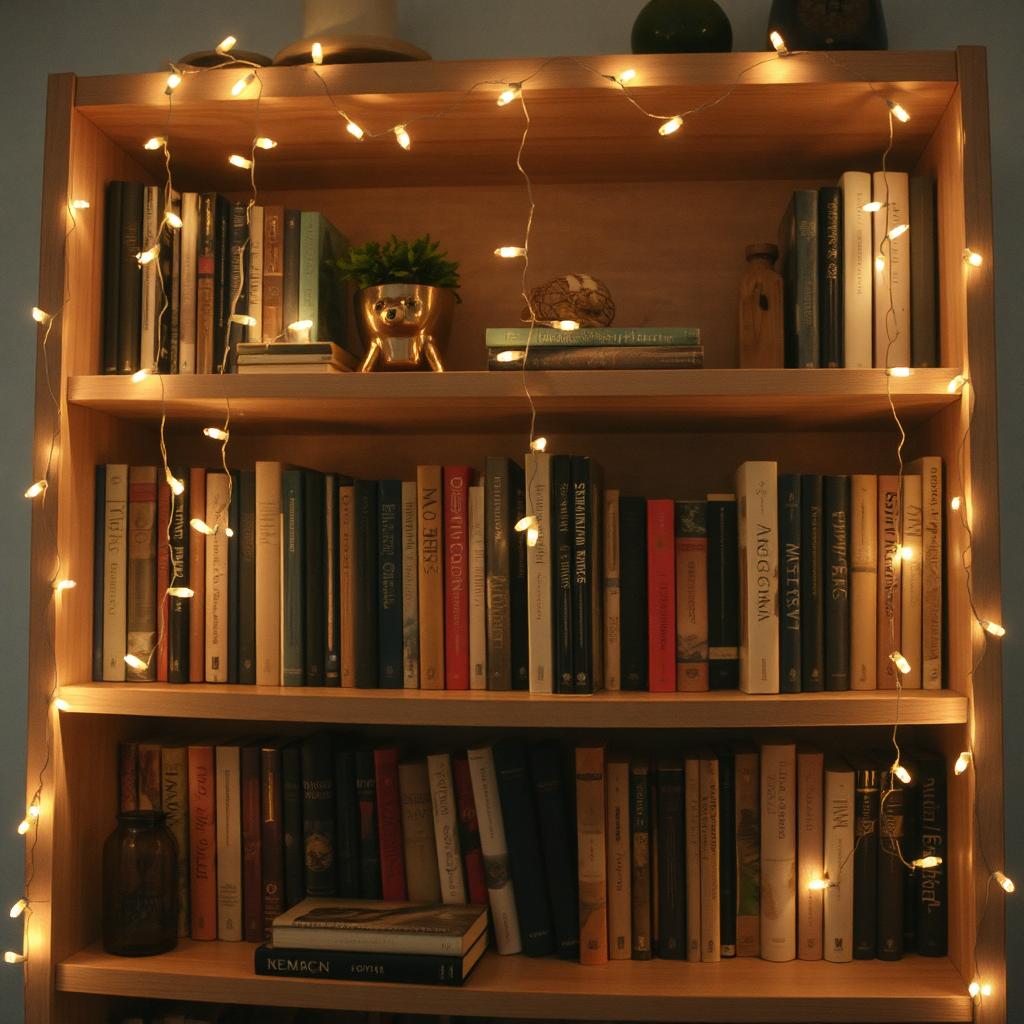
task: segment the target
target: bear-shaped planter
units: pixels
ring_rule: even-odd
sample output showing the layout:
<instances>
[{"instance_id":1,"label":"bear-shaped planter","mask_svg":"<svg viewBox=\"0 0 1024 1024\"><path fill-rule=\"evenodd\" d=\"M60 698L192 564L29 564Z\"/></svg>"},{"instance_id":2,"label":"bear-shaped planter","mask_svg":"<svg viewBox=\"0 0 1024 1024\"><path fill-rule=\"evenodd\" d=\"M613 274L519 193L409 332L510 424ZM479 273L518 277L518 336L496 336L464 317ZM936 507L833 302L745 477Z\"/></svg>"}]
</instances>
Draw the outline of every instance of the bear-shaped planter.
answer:
<instances>
[{"instance_id":1,"label":"bear-shaped planter","mask_svg":"<svg viewBox=\"0 0 1024 1024\"><path fill-rule=\"evenodd\" d=\"M441 352L449 336L456 297L451 289L423 285L395 283L363 288L357 295L357 320L360 333L368 349L359 370L368 373L382 360L385 368L411 369L419 367L423 358L434 372L444 372Z\"/></svg>"}]
</instances>

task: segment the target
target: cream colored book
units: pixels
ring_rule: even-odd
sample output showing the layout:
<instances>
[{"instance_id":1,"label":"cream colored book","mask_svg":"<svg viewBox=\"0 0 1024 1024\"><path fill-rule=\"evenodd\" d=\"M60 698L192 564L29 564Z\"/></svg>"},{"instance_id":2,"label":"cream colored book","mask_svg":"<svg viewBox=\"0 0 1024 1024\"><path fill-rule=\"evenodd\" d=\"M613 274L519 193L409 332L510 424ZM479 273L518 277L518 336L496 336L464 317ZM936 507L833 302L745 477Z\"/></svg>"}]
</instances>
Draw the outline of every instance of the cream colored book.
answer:
<instances>
[{"instance_id":1,"label":"cream colored book","mask_svg":"<svg viewBox=\"0 0 1024 1024\"><path fill-rule=\"evenodd\" d=\"M447 904L463 904L467 903L459 834L459 816L456 804L450 755L446 753L428 755L426 762L432 805L434 831L441 900Z\"/></svg>"},{"instance_id":2,"label":"cream colored book","mask_svg":"<svg viewBox=\"0 0 1024 1024\"><path fill-rule=\"evenodd\" d=\"M938 456L926 456L908 464L909 472L920 476L922 483L922 529L921 552L922 588L922 627L921 686L926 689L942 689L943 608L943 481L942 459Z\"/></svg>"},{"instance_id":3,"label":"cream colored book","mask_svg":"<svg viewBox=\"0 0 1024 1024\"><path fill-rule=\"evenodd\" d=\"M824 757L820 750L801 746L797 753L797 839L798 861L797 894L797 920L798 960L822 960L823 912L823 896L820 890L811 888L811 883L823 876L823 781Z\"/></svg>"},{"instance_id":4,"label":"cream colored book","mask_svg":"<svg viewBox=\"0 0 1024 1024\"><path fill-rule=\"evenodd\" d=\"M417 540L418 528L417 487L415 481L404 481L402 486L401 522L402 550L403 681L403 688L415 689L419 687L419 633Z\"/></svg>"},{"instance_id":5,"label":"cream colored book","mask_svg":"<svg viewBox=\"0 0 1024 1024\"><path fill-rule=\"evenodd\" d=\"M609 489L604 492L604 517L603 521L604 541L604 646L605 690L614 691L621 690L621 618L620 563L619 530L619 489Z\"/></svg>"},{"instance_id":6,"label":"cream colored book","mask_svg":"<svg viewBox=\"0 0 1024 1024\"><path fill-rule=\"evenodd\" d=\"M233 745L215 747L217 858L216 863L217 897L217 938L222 941L242 941L243 935L240 747Z\"/></svg>"},{"instance_id":7,"label":"cream colored book","mask_svg":"<svg viewBox=\"0 0 1024 1024\"><path fill-rule=\"evenodd\" d=\"M796 749L792 742L763 742L761 746L761 880L760 899L762 959L778 962L793 960L796 954L796 903L795 886L796 864Z\"/></svg>"},{"instance_id":8,"label":"cream colored book","mask_svg":"<svg viewBox=\"0 0 1024 1024\"><path fill-rule=\"evenodd\" d=\"M255 469L256 484L255 521L256 542L255 555L256 582L256 685L279 686L281 681L281 546L280 523L282 464L278 462L256 462Z\"/></svg>"},{"instance_id":9,"label":"cream colored book","mask_svg":"<svg viewBox=\"0 0 1024 1024\"><path fill-rule=\"evenodd\" d=\"M206 486L206 524L216 531L205 539L205 681L210 682L228 682L228 661L229 539L226 532L228 525L228 498L230 477L224 473L208 472Z\"/></svg>"},{"instance_id":10,"label":"cream colored book","mask_svg":"<svg viewBox=\"0 0 1024 1024\"><path fill-rule=\"evenodd\" d=\"M487 645L486 620L485 527L484 484L470 485L468 501L469 565L469 630L470 690L487 690L487 678L486 651Z\"/></svg>"},{"instance_id":11,"label":"cream colored book","mask_svg":"<svg viewBox=\"0 0 1024 1024\"><path fill-rule=\"evenodd\" d=\"M879 367L910 366L911 323L910 318L910 258L911 230L905 230L892 239L891 234L909 223L909 178L905 172L874 172L872 182L873 200L884 205L873 216L872 258L874 262L874 366Z\"/></svg>"},{"instance_id":12,"label":"cream colored book","mask_svg":"<svg viewBox=\"0 0 1024 1024\"><path fill-rule=\"evenodd\" d=\"M901 595L901 651L909 663L910 671L902 676L902 685L907 688L922 688L922 600L923 596L922 523L922 483L920 475L908 473L903 476L902 516Z\"/></svg>"},{"instance_id":13,"label":"cream colored book","mask_svg":"<svg viewBox=\"0 0 1024 1024\"><path fill-rule=\"evenodd\" d=\"M200 215L200 195L194 192L187 192L182 194L181 265L179 320L179 373L194 374L197 370L197 318L198 242ZM254 315L259 316L258 310Z\"/></svg>"},{"instance_id":14,"label":"cream colored book","mask_svg":"<svg viewBox=\"0 0 1024 1024\"><path fill-rule=\"evenodd\" d=\"M876 689L877 653L877 629L878 557L877 540L878 516L877 476L866 474L851 475L850 534L850 661L849 675L851 690Z\"/></svg>"},{"instance_id":15,"label":"cream colored book","mask_svg":"<svg viewBox=\"0 0 1024 1024\"><path fill-rule=\"evenodd\" d=\"M408 899L414 902L438 903L441 898L430 781L425 761L400 762L398 769L403 851Z\"/></svg>"},{"instance_id":16,"label":"cream colored book","mask_svg":"<svg viewBox=\"0 0 1024 1024\"><path fill-rule=\"evenodd\" d=\"M701 862L700 839L700 756L695 752L686 756L684 762L684 847L686 890L686 959L691 962L701 962Z\"/></svg>"},{"instance_id":17,"label":"cream colored book","mask_svg":"<svg viewBox=\"0 0 1024 1024\"><path fill-rule=\"evenodd\" d=\"M245 326L245 337L247 342L261 342L263 330L262 315L263 293L263 259L264 249L263 242L265 218L263 206L253 205L249 209L248 271L246 275L248 287L247 298L247 313L256 320L256 324Z\"/></svg>"},{"instance_id":18,"label":"cream colored book","mask_svg":"<svg viewBox=\"0 0 1024 1024\"><path fill-rule=\"evenodd\" d=\"M844 761L830 761L825 765L824 780L824 869L830 884L824 893L823 924L823 959L833 962L847 962L852 960L853 930L854 864L852 854L854 846L854 813L855 791L854 771Z\"/></svg>"},{"instance_id":19,"label":"cream colored book","mask_svg":"<svg viewBox=\"0 0 1024 1024\"><path fill-rule=\"evenodd\" d=\"M848 368L871 368L873 364L873 289L872 214L863 207L872 201L872 180L869 172L849 171L840 175L839 186L842 191L842 223L843 245L842 249L843 283L843 339L844 365Z\"/></svg>"},{"instance_id":20,"label":"cream colored book","mask_svg":"<svg viewBox=\"0 0 1024 1024\"><path fill-rule=\"evenodd\" d=\"M356 589L355 562L356 542L354 485L340 485L338 498L339 518L339 567L340 643L341 687L355 687L355 610L357 598Z\"/></svg>"},{"instance_id":21,"label":"cream colored book","mask_svg":"<svg viewBox=\"0 0 1024 1024\"><path fill-rule=\"evenodd\" d=\"M608 931L608 955L610 960L630 960L632 955L630 825L629 760L621 757L610 757L606 764L606 856Z\"/></svg>"},{"instance_id":22,"label":"cream colored book","mask_svg":"<svg viewBox=\"0 0 1024 1024\"><path fill-rule=\"evenodd\" d=\"M533 693L553 693L554 653L552 630L553 600L552 575L551 455L543 452L530 452L525 455L524 464L527 514L537 519L537 535L535 544L526 546L527 572L528 653L529 690Z\"/></svg>"},{"instance_id":23,"label":"cream colored book","mask_svg":"<svg viewBox=\"0 0 1024 1024\"><path fill-rule=\"evenodd\" d=\"M718 962L721 958L720 923L721 910L720 895L719 802L719 777L717 757L711 751L702 751L699 756L700 813L699 817L701 962Z\"/></svg>"}]
</instances>

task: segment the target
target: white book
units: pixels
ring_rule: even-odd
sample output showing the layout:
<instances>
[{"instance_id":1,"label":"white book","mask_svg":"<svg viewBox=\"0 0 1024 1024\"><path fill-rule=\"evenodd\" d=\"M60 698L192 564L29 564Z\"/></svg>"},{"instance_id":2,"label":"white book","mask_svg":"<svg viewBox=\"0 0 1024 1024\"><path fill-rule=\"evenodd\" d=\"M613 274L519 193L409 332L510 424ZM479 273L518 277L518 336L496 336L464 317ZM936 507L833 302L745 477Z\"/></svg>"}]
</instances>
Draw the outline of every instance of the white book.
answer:
<instances>
[{"instance_id":1,"label":"white book","mask_svg":"<svg viewBox=\"0 0 1024 1024\"><path fill-rule=\"evenodd\" d=\"M760 745L761 765L761 887L760 891L761 957L766 960L778 962L793 960L796 954L796 901L795 886L796 864L796 749L793 743L785 742L773 743L765 742Z\"/></svg>"},{"instance_id":2,"label":"white book","mask_svg":"<svg viewBox=\"0 0 1024 1024\"><path fill-rule=\"evenodd\" d=\"M217 856L216 863L217 895L217 938L223 941L241 941L243 936L240 747L228 745L215 747Z\"/></svg>"},{"instance_id":3,"label":"white book","mask_svg":"<svg viewBox=\"0 0 1024 1024\"><path fill-rule=\"evenodd\" d=\"M942 554L943 502L942 458L938 456L926 456L909 464L909 472L920 475L922 483L922 535L921 542L922 608L921 686L926 689L942 689L942 624L943 558Z\"/></svg>"},{"instance_id":4,"label":"white book","mask_svg":"<svg viewBox=\"0 0 1024 1024\"><path fill-rule=\"evenodd\" d=\"M104 550L103 581L103 681L126 681L126 665L124 659L126 652L127 602L127 525L128 503L128 466L124 464L107 464L105 474Z\"/></svg>"},{"instance_id":5,"label":"white book","mask_svg":"<svg viewBox=\"0 0 1024 1024\"><path fill-rule=\"evenodd\" d=\"M527 514L536 517L538 534L536 544L526 546L527 566L528 652L529 690L534 693L553 693L554 653L552 627L553 598L552 585L551 545L553 529L551 513L551 454L531 451L525 457L526 503Z\"/></svg>"},{"instance_id":6,"label":"white book","mask_svg":"<svg viewBox=\"0 0 1024 1024\"><path fill-rule=\"evenodd\" d=\"M686 895L686 959L691 962L701 962L701 861L700 838L700 757L695 753L687 755L684 762L684 836Z\"/></svg>"},{"instance_id":7,"label":"white book","mask_svg":"<svg viewBox=\"0 0 1024 1024\"><path fill-rule=\"evenodd\" d=\"M740 690L752 694L779 693L778 537L778 517L777 462L747 461L736 470L736 482L739 554L740 632Z\"/></svg>"},{"instance_id":8,"label":"white book","mask_svg":"<svg viewBox=\"0 0 1024 1024\"><path fill-rule=\"evenodd\" d=\"M467 900L458 828L459 818L455 794L450 756L446 753L428 755L426 762L431 796L441 897L442 902L448 904L465 904Z\"/></svg>"},{"instance_id":9,"label":"white book","mask_svg":"<svg viewBox=\"0 0 1024 1024\"><path fill-rule=\"evenodd\" d=\"M619 523L619 489L609 489L604 492L604 516L603 520L604 542L603 579L604 599L604 654L605 688L610 691L621 690L621 618Z\"/></svg>"},{"instance_id":10,"label":"white book","mask_svg":"<svg viewBox=\"0 0 1024 1024\"><path fill-rule=\"evenodd\" d=\"M182 194L181 209L182 226L181 231L181 272L179 298L179 373L197 373L197 302L198 246L200 211L200 195L194 192L186 192Z\"/></svg>"},{"instance_id":11,"label":"white book","mask_svg":"<svg viewBox=\"0 0 1024 1024\"><path fill-rule=\"evenodd\" d=\"M851 476L850 566L850 662L849 675L851 689L875 689L877 684L877 585L878 555L877 542L878 514L877 477L869 474L856 474Z\"/></svg>"},{"instance_id":12,"label":"white book","mask_svg":"<svg viewBox=\"0 0 1024 1024\"><path fill-rule=\"evenodd\" d=\"M151 369L157 365L159 343L158 321L162 304L162 294L160 290L160 265L159 258L141 266L141 277L140 368ZM146 186L143 191L142 250L148 249L160 241L162 214L160 207L162 190L159 186Z\"/></svg>"},{"instance_id":13,"label":"white book","mask_svg":"<svg viewBox=\"0 0 1024 1024\"><path fill-rule=\"evenodd\" d=\"M491 916L498 953L503 955L521 953L521 941L505 833L492 749L485 747L466 751L479 830Z\"/></svg>"},{"instance_id":14,"label":"white book","mask_svg":"<svg viewBox=\"0 0 1024 1024\"><path fill-rule=\"evenodd\" d=\"M469 629L470 689L487 690L486 650L487 644L486 623L485 528L484 484L469 487L468 506L469 559Z\"/></svg>"},{"instance_id":15,"label":"white book","mask_svg":"<svg viewBox=\"0 0 1024 1024\"><path fill-rule=\"evenodd\" d=\"M844 366L848 368L871 368L873 364L873 289L872 214L863 207L872 200L872 180L869 172L847 171L840 176L839 185L842 191L843 328Z\"/></svg>"},{"instance_id":16,"label":"white book","mask_svg":"<svg viewBox=\"0 0 1024 1024\"><path fill-rule=\"evenodd\" d=\"M254 204L249 210L248 278L247 310L249 316L255 318L256 324L245 327L245 340L249 342L262 342L263 264L264 207Z\"/></svg>"},{"instance_id":17,"label":"white book","mask_svg":"<svg viewBox=\"0 0 1024 1024\"><path fill-rule=\"evenodd\" d=\"M625 758L609 757L606 764L606 866L608 933L608 957L612 960L630 960L632 955L631 856L629 760Z\"/></svg>"},{"instance_id":18,"label":"white book","mask_svg":"<svg viewBox=\"0 0 1024 1024\"><path fill-rule=\"evenodd\" d=\"M901 504L902 522L902 543L905 551L900 561L901 577L901 620L900 649L910 666L910 671L902 675L902 686L909 688L922 688L922 600L923 596L922 529L922 478L913 472L903 475L903 491Z\"/></svg>"},{"instance_id":19,"label":"white book","mask_svg":"<svg viewBox=\"0 0 1024 1024\"><path fill-rule=\"evenodd\" d=\"M905 231L896 238L889 238L888 234L900 226L909 224L909 180L906 172L874 172L872 184L872 200L883 204L881 209L873 214L874 310L874 365L878 367L911 366L910 280L910 231Z\"/></svg>"},{"instance_id":20,"label":"white book","mask_svg":"<svg viewBox=\"0 0 1024 1024\"><path fill-rule=\"evenodd\" d=\"M280 601L282 552L281 547L280 522L282 466L279 462L257 462L255 466L256 494L255 508L256 628L256 685L278 686L281 681L281 610ZM342 616L346 606L343 599Z\"/></svg>"},{"instance_id":21,"label":"white book","mask_svg":"<svg viewBox=\"0 0 1024 1024\"><path fill-rule=\"evenodd\" d=\"M824 892L823 925L823 956L826 961L847 962L852 960L853 935L854 879L854 815L855 785L854 772L845 762L826 762L824 781L824 870L830 885Z\"/></svg>"},{"instance_id":22,"label":"white book","mask_svg":"<svg viewBox=\"0 0 1024 1024\"><path fill-rule=\"evenodd\" d=\"M699 771L700 801L699 830L700 864L700 905L701 961L706 962L716 962L721 959L720 920L719 801L719 783L718 760L711 752L700 754Z\"/></svg>"},{"instance_id":23,"label":"white book","mask_svg":"<svg viewBox=\"0 0 1024 1024\"><path fill-rule=\"evenodd\" d=\"M228 579L229 539L226 533L228 522L228 494L230 478L224 473L207 472L205 522L216 531L205 539L205 681L212 682L228 682L228 615L229 583Z\"/></svg>"},{"instance_id":24,"label":"white book","mask_svg":"<svg viewBox=\"0 0 1024 1024\"><path fill-rule=\"evenodd\" d=\"M401 516L402 558L402 612L403 634L403 688L419 689L419 623L418 600L418 519L417 486L415 481L403 481L402 485Z\"/></svg>"}]
</instances>

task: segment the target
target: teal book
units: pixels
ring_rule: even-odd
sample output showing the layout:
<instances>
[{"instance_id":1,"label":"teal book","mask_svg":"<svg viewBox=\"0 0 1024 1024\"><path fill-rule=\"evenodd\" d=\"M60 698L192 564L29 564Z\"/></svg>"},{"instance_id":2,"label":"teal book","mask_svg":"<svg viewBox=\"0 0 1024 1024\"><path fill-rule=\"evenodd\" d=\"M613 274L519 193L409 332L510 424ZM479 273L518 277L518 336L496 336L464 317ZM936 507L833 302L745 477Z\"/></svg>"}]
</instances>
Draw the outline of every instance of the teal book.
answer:
<instances>
[{"instance_id":1,"label":"teal book","mask_svg":"<svg viewBox=\"0 0 1024 1024\"><path fill-rule=\"evenodd\" d=\"M300 215L298 275L298 320L311 320L310 341L331 341L355 354L347 328L347 288L334 269L334 264L348 246L344 237L324 215L318 212L302 211Z\"/></svg>"},{"instance_id":2,"label":"teal book","mask_svg":"<svg viewBox=\"0 0 1024 1024\"><path fill-rule=\"evenodd\" d=\"M286 686L303 686L305 681L304 552L304 492L303 471L298 469L285 469L282 476L282 683Z\"/></svg>"},{"instance_id":3,"label":"teal book","mask_svg":"<svg viewBox=\"0 0 1024 1024\"><path fill-rule=\"evenodd\" d=\"M573 331L565 331L550 327L534 326L532 333L528 325L508 328L486 328L486 347L501 349L522 349L528 344L532 347L550 348L603 347L696 347L700 345L700 329L693 327L583 327Z\"/></svg>"}]
</instances>

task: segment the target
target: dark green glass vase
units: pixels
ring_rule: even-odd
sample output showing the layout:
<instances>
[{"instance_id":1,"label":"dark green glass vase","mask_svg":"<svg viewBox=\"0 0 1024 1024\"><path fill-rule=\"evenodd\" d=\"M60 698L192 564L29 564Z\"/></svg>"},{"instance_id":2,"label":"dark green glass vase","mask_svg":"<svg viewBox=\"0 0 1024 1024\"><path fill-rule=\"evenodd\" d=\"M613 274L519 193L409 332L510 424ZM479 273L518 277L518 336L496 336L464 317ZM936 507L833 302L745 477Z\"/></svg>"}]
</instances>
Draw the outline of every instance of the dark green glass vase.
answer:
<instances>
[{"instance_id":1,"label":"dark green glass vase","mask_svg":"<svg viewBox=\"0 0 1024 1024\"><path fill-rule=\"evenodd\" d=\"M637 16L632 29L631 40L632 52L637 54L650 53L728 52L732 50L732 32L729 19L715 0L650 0Z\"/></svg>"}]
</instances>

